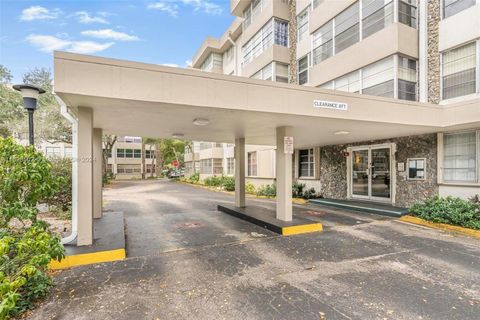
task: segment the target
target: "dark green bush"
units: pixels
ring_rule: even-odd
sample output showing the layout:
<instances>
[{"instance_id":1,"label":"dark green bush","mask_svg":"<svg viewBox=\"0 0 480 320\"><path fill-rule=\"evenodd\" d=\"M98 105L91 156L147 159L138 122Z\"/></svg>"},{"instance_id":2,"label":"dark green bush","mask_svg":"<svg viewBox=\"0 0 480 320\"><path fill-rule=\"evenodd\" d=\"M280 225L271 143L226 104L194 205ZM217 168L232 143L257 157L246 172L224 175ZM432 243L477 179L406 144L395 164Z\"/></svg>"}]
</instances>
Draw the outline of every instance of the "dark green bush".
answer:
<instances>
[{"instance_id":1,"label":"dark green bush","mask_svg":"<svg viewBox=\"0 0 480 320\"><path fill-rule=\"evenodd\" d=\"M54 158L50 160L52 167L51 172L53 179L57 180L57 187L55 192L52 196L47 199L48 206L53 206L52 211L57 211L60 213L67 213L71 211L72 193L72 163L71 159L67 158Z\"/></svg>"},{"instance_id":2,"label":"dark green bush","mask_svg":"<svg viewBox=\"0 0 480 320\"><path fill-rule=\"evenodd\" d=\"M480 229L480 204L473 201L469 201L454 197L443 197L435 196L424 201L413 205L409 210L410 214L429 221L440 223L450 224L475 229Z\"/></svg>"},{"instance_id":3,"label":"dark green bush","mask_svg":"<svg viewBox=\"0 0 480 320\"><path fill-rule=\"evenodd\" d=\"M191 183L197 184L199 182L200 178L200 174L197 172L195 173L193 173L190 177L189 176L187 180L190 184Z\"/></svg>"},{"instance_id":4,"label":"dark green bush","mask_svg":"<svg viewBox=\"0 0 480 320\"><path fill-rule=\"evenodd\" d=\"M223 177L213 176L211 177L207 177L209 178L204 179L204 184L207 186L218 187L222 186Z\"/></svg>"},{"instance_id":5,"label":"dark green bush","mask_svg":"<svg viewBox=\"0 0 480 320\"><path fill-rule=\"evenodd\" d=\"M222 184L223 188L227 191L235 191L235 181L234 177L224 176L222 180Z\"/></svg>"},{"instance_id":6,"label":"dark green bush","mask_svg":"<svg viewBox=\"0 0 480 320\"><path fill-rule=\"evenodd\" d=\"M300 198L303 197L303 191L306 186L307 185L300 183L296 182L292 184L292 196L296 198Z\"/></svg>"},{"instance_id":7,"label":"dark green bush","mask_svg":"<svg viewBox=\"0 0 480 320\"><path fill-rule=\"evenodd\" d=\"M276 185L274 184L269 184L261 186L257 189L257 193L255 193L259 196L274 197L276 196Z\"/></svg>"}]
</instances>

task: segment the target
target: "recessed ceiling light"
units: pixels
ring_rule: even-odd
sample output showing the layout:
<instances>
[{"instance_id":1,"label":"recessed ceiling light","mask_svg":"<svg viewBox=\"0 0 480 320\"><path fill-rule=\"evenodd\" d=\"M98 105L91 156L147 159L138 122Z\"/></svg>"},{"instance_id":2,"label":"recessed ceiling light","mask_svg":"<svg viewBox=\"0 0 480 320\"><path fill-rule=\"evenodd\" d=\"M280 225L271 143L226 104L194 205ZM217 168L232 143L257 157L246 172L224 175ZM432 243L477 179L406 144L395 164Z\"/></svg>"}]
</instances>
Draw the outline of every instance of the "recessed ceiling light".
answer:
<instances>
[{"instance_id":1,"label":"recessed ceiling light","mask_svg":"<svg viewBox=\"0 0 480 320\"><path fill-rule=\"evenodd\" d=\"M174 133L173 132L172 137L175 138L179 139L184 137L184 134L182 133Z\"/></svg>"},{"instance_id":2,"label":"recessed ceiling light","mask_svg":"<svg viewBox=\"0 0 480 320\"><path fill-rule=\"evenodd\" d=\"M199 126L205 126L209 124L209 120L207 119L201 118L197 118L193 120L193 124Z\"/></svg>"},{"instance_id":3,"label":"recessed ceiling light","mask_svg":"<svg viewBox=\"0 0 480 320\"><path fill-rule=\"evenodd\" d=\"M337 131L333 133L336 135L347 135L351 133L348 131Z\"/></svg>"}]
</instances>

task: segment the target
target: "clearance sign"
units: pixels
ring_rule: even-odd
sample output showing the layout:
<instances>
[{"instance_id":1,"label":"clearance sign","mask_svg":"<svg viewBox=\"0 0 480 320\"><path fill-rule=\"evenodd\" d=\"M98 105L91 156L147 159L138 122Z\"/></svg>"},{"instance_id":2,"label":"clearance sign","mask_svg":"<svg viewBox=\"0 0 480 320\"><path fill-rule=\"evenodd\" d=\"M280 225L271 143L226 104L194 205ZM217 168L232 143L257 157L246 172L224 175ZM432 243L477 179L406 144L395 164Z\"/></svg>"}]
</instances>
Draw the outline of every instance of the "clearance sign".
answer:
<instances>
[{"instance_id":1,"label":"clearance sign","mask_svg":"<svg viewBox=\"0 0 480 320\"><path fill-rule=\"evenodd\" d=\"M320 100L314 100L313 102L313 106L316 108L326 109L330 109L343 111L347 111L348 109L348 104L344 103L328 101Z\"/></svg>"}]
</instances>

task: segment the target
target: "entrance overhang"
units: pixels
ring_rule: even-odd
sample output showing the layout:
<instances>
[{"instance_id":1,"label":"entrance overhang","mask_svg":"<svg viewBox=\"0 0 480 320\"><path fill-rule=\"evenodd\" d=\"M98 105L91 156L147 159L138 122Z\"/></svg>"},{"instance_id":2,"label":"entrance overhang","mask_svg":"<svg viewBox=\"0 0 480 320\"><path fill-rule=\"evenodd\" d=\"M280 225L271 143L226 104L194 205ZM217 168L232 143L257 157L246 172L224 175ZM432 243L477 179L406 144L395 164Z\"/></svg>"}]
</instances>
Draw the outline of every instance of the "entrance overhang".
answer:
<instances>
[{"instance_id":1,"label":"entrance overhang","mask_svg":"<svg viewBox=\"0 0 480 320\"><path fill-rule=\"evenodd\" d=\"M94 111L94 128L102 128L104 132L122 135L133 135L168 138L174 133L183 133L186 139L233 143L236 137L245 137L246 144L275 145L275 128L282 126L291 127L296 147L316 146L380 139L458 129L478 127L480 123L480 99L464 104L442 106L294 85L210 73L199 71L61 52L54 52L55 93L73 110L79 107L88 107ZM331 101L349 104L347 111L314 108L313 100ZM208 118L209 126L199 127L192 124L195 118ZM349 131L349 135L335 135L339 131Z\"/></svg>"},{"instance_id":2,"label":"entrance overhang","mask_svg":"<svg viewBox=\"0 0 480 320\"><path fill-rule=\"evenodd\" d=\"M74 123L74 178L72 212L73 230L77 230L77 245L91 245L93 240L93 220L96 210L101 212L101 189L97 186L101 179L101 159L94 154L101 154L101 133L160 138L169 138L176 134L181 134L188 140L234 143L241 145L235 154L235 162L245 164L244 144L261 145L276 145L277 207L276 218L285 221L292 221L291 191L292 155L284 143L291 140L284 137L293 137L295 148L340 144L478 127L480 123L480 99L462 104L442 106L377 97L210 73L199 71L61 52L54 52L54 74L55 92L59 97L63 108ZM349 107L340 109L317 108L313 101L332 102ZM245 169L236 171L236 186L245 186ZM236 188L236 202L242 206L245 202L243 188ZM208 124L204 126L195 125L194 120L199 118L206 119Z\"/></svg>"}]
</instances>

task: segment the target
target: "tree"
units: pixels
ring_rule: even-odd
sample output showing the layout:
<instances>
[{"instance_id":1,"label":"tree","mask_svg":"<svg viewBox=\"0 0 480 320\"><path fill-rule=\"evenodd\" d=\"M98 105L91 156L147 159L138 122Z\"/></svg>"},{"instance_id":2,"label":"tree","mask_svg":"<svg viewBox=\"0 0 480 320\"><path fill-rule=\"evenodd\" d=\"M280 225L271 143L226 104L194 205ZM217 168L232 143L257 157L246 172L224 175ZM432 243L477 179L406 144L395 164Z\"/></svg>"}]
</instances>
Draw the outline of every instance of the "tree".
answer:
<instances>
[{"instance_id":1,"label":"tree","mask_svg":"<svg viewBox=\"0 0 480 320\"><path fill-rule=\"evenodd\" d=\"M13 78L13 77L10 70L3 65L0 65L0 83L5 84L9 84Z\"/></svg>"},{"instance_id":2,"label":"tree","mask_svg":"<svg viewBox=\"0 0 480 320\"><path fill-rule=\"evenodd\" d=\"M103 155L102 168L103 176L106 176L107 172L108 157L110 153L111 155L112 153L113 147L117 140L117 136L116 135L112 135L104 134L103 137L103 142L104 146L102 154Z\"/></svg>"},{"instance_id":3,"label":"tree","mask_svg":"<svg viewBox=\"0 0 480 320\"><path fill-rule=\"evenodd\" d=\"M0 82L0 137L6 137L11 136L14 132L18 131L18 128L26 116L22 106L22 98L20 94L16 91L4 84Z\"/></svg>"},{"instance_id":4,"label":"tree","mask_svg":"<svg viewBox=\"0 0 480 320\"><path fill-rule=\"evenodd\" d=\"M184 140L170 139L146 138L144 140L145 144L152 146L153 144L155 147L155 157L156 161L155 166L155 172L159 175L160 171L166 164L170 163L174 160L177 160L179 164L183 164L183 156L186 142ZM152 168L154 164L154 159L152 159ZM153 173L150 175L153 176Z\"/></svg>"},{"instance_id":5,"label":"tree","mask_svg":"<svg viewBox=\"0 0 480 320\"><path fill-rule=\"evenodd\" d=\"M27 84L32 84L43 88L46 92L39 96L36 113L34 113L35 129L35 134L39 141L43 140L52 143L62 142L71 143L71 137L72 133L70 123L60 114L60 107L57 102L53 93L52 78L50 70L43 68L35 68L23 75L23 82ZM28 132L27 124L24 120L23 132Z\"/></svg>"},{"instance_id":6,"label":"tree","mask_svg":"<svg viewBox=\"0 0 480 320\"><path fill-rule=\"evenodd\" d=\"M155 172L157 176L160 176L160 172L162 167L163 167L163 158L164 160L161 150L161 145L162 139L154 138L142 138L142 140L145 144L149 145L150 155L152 151L152 146L155 146L155 153L153 157L151 157L151 166L150 177L153 178L153 173L154 175L153 169L155 166Z\"/></svg>"}]
</instances>

